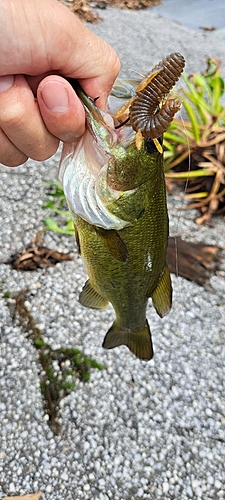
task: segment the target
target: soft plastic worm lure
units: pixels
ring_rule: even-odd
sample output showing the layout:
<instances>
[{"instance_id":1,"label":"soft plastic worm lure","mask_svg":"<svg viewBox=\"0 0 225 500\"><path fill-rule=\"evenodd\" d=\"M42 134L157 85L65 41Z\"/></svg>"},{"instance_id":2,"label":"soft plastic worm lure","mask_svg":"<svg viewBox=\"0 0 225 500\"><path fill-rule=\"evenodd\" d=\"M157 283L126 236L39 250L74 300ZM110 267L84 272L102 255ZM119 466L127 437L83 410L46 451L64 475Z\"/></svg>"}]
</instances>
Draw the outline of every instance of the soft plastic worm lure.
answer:
<instances>
[{"instance_id":1,"label":"soft plastic worm lure","mask_svg":"<svg viewBox=\"0 0 225 500\"><path fill-rule=\"evenodd\" d=\"M142 142L142 137L153 139L158 150L162 152L162 148L157 140L167 129L172 121L175 114L181 107L181 102L176 98L166 99L167 95L178 80L182 72L185 65L185 59L180 53L172 53L160 62L142 81L135 90L135 94L126 105L129 109L129 116L131 125L136 134L136 145L139 150ZM120 110L124 112L124 106ZM117 116L121 113L119 109Z\"/></svg>"}]
</instances>

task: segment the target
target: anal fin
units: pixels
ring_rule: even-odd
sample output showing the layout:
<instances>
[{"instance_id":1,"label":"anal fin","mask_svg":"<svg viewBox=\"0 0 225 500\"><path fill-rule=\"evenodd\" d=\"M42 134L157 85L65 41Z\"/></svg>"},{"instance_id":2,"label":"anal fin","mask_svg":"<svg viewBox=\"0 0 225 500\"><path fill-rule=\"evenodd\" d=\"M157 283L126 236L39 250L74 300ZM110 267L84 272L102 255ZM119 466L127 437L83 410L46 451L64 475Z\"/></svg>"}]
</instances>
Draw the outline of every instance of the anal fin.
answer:
<instances>
[{"instance_id":1,"label":"anal fin","mask_svg":"<svg viewBox=\"0 0 225 500\"><path fill-rule=\"evenodd\" d=\"M102 309L106 307L107 307L108 303L107 299L106 299L94 289L90 282L90 280L87 280L79 296L79 301L83 306L96 309Z\"/></svg>"},{"instance_id":2,"label":"anal fin","mask_svg":"<svg viewBox=\"0 0 225 500\"><path fill-rule=\"evenodd\" d=\"M155 308L159 316L162 317L169 313L170 310L172 305L172 288L171 279L168 267L166 263L164 270L164 271L158 284L152 295L152 301Z\"/></svg>"},{"instance_id":3,"label":"anal fin","mask_svg":"<svg viewBox=\"0 0 225 500\"><path fill-rule=\"evenodd\" d=\"M135 356L140 359L147 361L153 358L153 349L150 330L147 319L144 327L133 331L127 328L121 328L115 321L107 333L103 342L103 347L107 349L111 349L121 345L126 345Z\"/></svg>"}]
</instances>

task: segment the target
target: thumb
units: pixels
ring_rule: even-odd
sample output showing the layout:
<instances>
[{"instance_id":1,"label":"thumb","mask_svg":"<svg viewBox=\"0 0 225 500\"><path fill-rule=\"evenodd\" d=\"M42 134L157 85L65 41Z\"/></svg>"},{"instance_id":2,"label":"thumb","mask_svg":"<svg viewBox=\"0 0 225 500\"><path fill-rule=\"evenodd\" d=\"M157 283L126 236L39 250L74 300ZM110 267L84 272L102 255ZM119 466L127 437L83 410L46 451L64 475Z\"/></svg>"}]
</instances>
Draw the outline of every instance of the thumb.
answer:
<instances>
[{"instance_id":1,"label":"thumb","mask_svg":"<svg viewBox=\"0 0 225 500\"><path fill-rule=\"evenodd\" d=\"M62 77L55 75L49 75L42 80L39 85L37 91L37 97L40 111L45 124L50 133L65 142L71 142L85 133L85 115L83 107L78 97L68 82Z\"/></svg>"}]
</instances>

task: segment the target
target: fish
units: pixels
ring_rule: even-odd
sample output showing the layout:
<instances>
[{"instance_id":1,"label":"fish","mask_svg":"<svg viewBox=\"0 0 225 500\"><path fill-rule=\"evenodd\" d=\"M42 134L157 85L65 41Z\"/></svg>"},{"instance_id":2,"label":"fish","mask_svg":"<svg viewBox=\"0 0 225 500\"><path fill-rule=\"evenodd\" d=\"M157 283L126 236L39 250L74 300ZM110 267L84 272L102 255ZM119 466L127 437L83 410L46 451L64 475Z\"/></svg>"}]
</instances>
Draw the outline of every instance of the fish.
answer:
<instances>
[{"instance_id":1,"label":"fish","mask_svg":"<svg viewBox=\"0 0 225 500\"><path fill-rule=\"evenodd\" d=\"M137 131L132 126L130 114L137 98L141 109L143 101L139 92L124 86L124 95L132 94L125 123L119 121L120 112L110 109L105 112L98 108L94 100L88 97L76 81L74 87L84 107L86 118L86 130L84 135L72 144L64 144L59 169L59 175L73 220L78 251L82 258L88 278L79 296L79 301L83 306L96 309L103 309L111 303L115 312L115 320L106 334L102 345L106 350L125 345L139 359L147 361L153 358L153 347L150 328L146 315L147 305L150 297L158 316L163 317L170 311L172 304L172 287L170 275L166 261L166 255L169 231L163 161L162 137L155 138L142 136L137 148L136 139ZM166 102L165 97L175 82L167 83L167 74L162 61L162 79L158 97L159 105L156 111L160 112L160 101ZM141 91L152 85L152 79L146 78L141 87ZM171 54L165 61L174 61L175 55ZM163 88L163 76L166 72L165 85ZM153 77L159 73L157 67ZM123 95L120 85L119 93ZM160 133L164 131L160 125Z\"/></svg>"}]
</instances>

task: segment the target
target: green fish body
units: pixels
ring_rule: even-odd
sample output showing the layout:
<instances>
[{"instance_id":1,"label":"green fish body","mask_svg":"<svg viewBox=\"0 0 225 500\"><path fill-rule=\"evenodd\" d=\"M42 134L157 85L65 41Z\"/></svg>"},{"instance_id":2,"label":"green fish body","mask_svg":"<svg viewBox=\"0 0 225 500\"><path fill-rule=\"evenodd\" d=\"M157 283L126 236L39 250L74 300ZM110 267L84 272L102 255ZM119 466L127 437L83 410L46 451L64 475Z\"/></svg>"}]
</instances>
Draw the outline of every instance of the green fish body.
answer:
<instances>
[{"instance_id":1,"label":"green fish body","mask_svg":"<svg viewBox=\"0 0 225 500\"><path fill-rule=\"evenodd\" d=\"M77 243L89 278L80 294L79 300L83 306L100 309L105 308L110 301L115 311L116 319L104 338L103 347L109 349L125 344L139 359L148 360L152 358L153 352L150 329L146 317L147 302L150 297L158 315L162 317L170 311L172 300L172 289L169 271L166 262L166 254L168 238L168 221L163 163L163 154L156 148L152 139L142 138L141 148L137 149L135 142L135 134L130 125L115 129L113 117L99 110L77 84L76 91L84 106L87 123L87 131L74 145L64 145L59 174L73 219Z\"/></svg>"}]
</instances>

